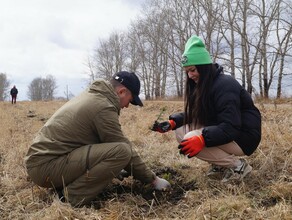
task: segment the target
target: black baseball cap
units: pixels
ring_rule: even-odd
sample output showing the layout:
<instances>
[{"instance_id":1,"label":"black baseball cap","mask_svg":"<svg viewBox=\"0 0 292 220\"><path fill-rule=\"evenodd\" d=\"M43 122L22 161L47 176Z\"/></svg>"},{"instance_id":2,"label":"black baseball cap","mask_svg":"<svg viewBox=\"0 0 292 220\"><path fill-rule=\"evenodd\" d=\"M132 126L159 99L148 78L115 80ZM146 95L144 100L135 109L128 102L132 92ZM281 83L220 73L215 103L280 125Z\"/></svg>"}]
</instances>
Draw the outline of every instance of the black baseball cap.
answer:
<instances>
[{"instance_id":1,"label":"black baseball cap","mask_svg":"<svg viewBox=\"0 0 292 220\"><path fill-rule=\"evenodd\" d=\"M114 73L113 79L117 80L119 82L132 92L133 100L131 103L131 104L136 105L143 106L143 104L139 97L140 89L140 81L136 74L132 72L122 71L115 74Z\"/></svg>"}]
</instances>

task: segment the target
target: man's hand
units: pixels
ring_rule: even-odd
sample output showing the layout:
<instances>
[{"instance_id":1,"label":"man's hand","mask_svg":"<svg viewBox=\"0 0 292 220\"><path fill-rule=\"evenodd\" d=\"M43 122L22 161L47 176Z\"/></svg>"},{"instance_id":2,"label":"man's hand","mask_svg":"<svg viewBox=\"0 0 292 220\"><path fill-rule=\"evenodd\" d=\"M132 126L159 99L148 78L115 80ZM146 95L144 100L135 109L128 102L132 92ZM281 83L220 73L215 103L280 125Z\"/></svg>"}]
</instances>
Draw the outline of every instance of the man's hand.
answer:
<instances>
[{"instance_id":1,"label":"man's hand","mask_svg":"<svg viewBox=\"0 0 292 220\"><path fill-rule=\"evenodd\" d=\"M159 190L166 190L170 188L171 186L171 184L166 180L162 178L160 178L156 176L155 180L152 183L152 184L154 188L154 189Z\"/></svg>"},{"instance_id":2,"label":"man's hand","mask_svg":"<svg viewBox=\"0 0 292 220\"><path fill-rule=\"evenodd\" d=\"M156 121L155 122L152 126L151 130L154 131L161 133L164 133L174 129L176 125L174 121L173 120L169 120L164 122L158 123L160 122Z\"/></svg>"},{"instance_id":3,"label":"man's hand","mask_svg":"<svg viewBox=\"0 0 292 220\"><path fill-rule=\"evenodd\" d=\"M201 135L195 135L195 136L182 140L179 146L178 147L180 150L180 154L183 154L188 156L188 158L190 158L197 155L204 147L205 146L205 142L203 136Z\"/></svg>"}]
</instances>

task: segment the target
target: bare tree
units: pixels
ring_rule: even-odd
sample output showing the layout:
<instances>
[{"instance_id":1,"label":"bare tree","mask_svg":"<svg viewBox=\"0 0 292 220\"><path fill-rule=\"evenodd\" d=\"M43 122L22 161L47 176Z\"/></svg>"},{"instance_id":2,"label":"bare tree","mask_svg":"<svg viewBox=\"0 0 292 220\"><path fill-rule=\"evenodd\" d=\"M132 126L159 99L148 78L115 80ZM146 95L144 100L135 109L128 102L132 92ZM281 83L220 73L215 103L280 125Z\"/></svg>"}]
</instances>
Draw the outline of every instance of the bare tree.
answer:
<instances>
[{"instance_id":1,"label":"bare tree","mask_svg":"<svg viewBox=\"0 0 292 220\"><path fill-rule=\"evenodd\" d=\"M289 40L291 40L291 30L289 31L291 27L291 8L289 13L283 13L285 9L290 4L282 0L262 0L255 3L251 5L251 10L254 17L253 22L258 21L258 26L259 40L256 47L257 51L255 54L255 56L259 57L258 62L251 63L258 66L259 74L259 83L260 93L262 97L269 98L269 93L271 89L271 85L276 81L277 77L281 82L282 78L285 64L284 63L285 57L288 56L289 44ZM290 19L290 22L284 22L283 23L284 19ZM280 91L278 91L278 92L280 96Z\"/></svg>"},{"instance_id":2,"label":"bare tree","mask_svg":"<svg viewBox=\"0 0 292 220\"><path fill-rule=\"evenodd\" d=\"M150 86L150 78L148 72L148 68L145 66L148 66L148 63L146 55L147 53L147 44L145 39L144 41L143 29L142 25L142 21L139 20L134 23L132 23L129 31L128 38L128 51L134 52L136 54L134 55L130 54L130 57L134 56L134 58L130 64L134 68L137 74L140 78L142 82L142 88L146 100L150 99L151 96L150 91L151 91Z\"/></svg>"},{"instance_id":3,"label":"bare tree","mask_svg":"<svg viewBox=\"0 0 292 220\"><path fill-rule=\"evenodd\" d=\"M54 95L57 89L56 80L52 75L49 75L45 78L37 77L32 80L28 87L28 91L27 96L28 96L30 100L35 101L48 100L52 100L54 99Z\"/></svg>"},{"instance_id":4,"label":"bare tree","mask_svg":"<svg viewBox=\"0 0 292 220\"><path fill-rule=\"evenodd\" d=\"M137 53L136 59L140 61L140 67L138 71L143 83L143 88L146 99L163 97L165 96L166 88L168 61L168 56L167 52L168 44L167 38L163 37L168 36L167 31L165 17L163 12L164 8L158 7L160 1L152 1L144 10L145 15L144 15L143 19L138 20L138 22L132 24L131 33L131 42L135 42L134 43L135 50Z\"/></svg>"},{"instance_id":5,"label":"bare tree","mask_svg":"<svg viewBox=\"0 0 292 220\"><path fill-rule=\"evenodd\" d=\"M10 82L7 78L7 75L4 73L0 73L0 101L4 101L9 95L8 93Z\"/></svg>"},{"instance_id":6,"label":"bare tree","mask_svg":"<svg viewBox=\"0 0 292 220\"><path fill-rule=\"evenodd\" d=\"M57 88L56 81L55 77L54 77L51 75L47 75L46 78L42 79L42 99L45 100L53 100L54 98L55 93Z\"/></svg>"},{"instance_id":7,"label":"bare tree","mask_svg":"<svg viewBox=\"0 0 292 220\"><path fill-rule=\"evenodd\" d=\"M275 54L279 55L279 70L277 86L277 93L275 97L280 98L282 94L282 85L285 69L285 59L290 57L291 60L292 56L292 52L291 54L292 46L292 20L291 16L292 12L292 1L287 1L289 2L283 2L283 6L279 8L280 12L279 10L278 16L283 15L282 17L278 17L276 25L277 35L277 41L279 46L280 47L276 48L277 53ZM287 73L286 75L292 75L292 72L290 68L290 74ZM287 72L289 71L287 67L286 66ZM282 34L279 33L281 32ZM290 50L290 55L289 53Z\"/></svg>"},{"instance_id":8,"label":"bare tree","mask_svg":"<svg viewBox=\"0 0 292 220\"><path fill-rule=\"evenodd\" d=\"M109 35L109 39L100 39L99 41L99 45L95 51L95 53L93 57L93 61L89 62L91 70L91 72L93 67L96 69L95 74L95 78L103 78L107 80L111 78L113 74L122 70L125 68L126 56L126 47L125 38L124 34L117 31L114 32Z\"/></svg>"},{"instance_id":9,"label":"bare tree","mask_svg":"<svg viewBox=\"0 0 292 220\"><path fill-rule=\"evenodd\" d=\"M66 91L65 89L64 94L65 96L67 101L73 98L74 96L74 94L69 90L69 86L67 84L66 86Z\"/></svg>"},{"instance_id":10,"label":"bare tree","mask_svg":"<svg viewBox=\"0 0 292 220\"><path fill-rule=\"evenodd\" d=\"M154 93L155 98L165 97L166 82L167 78L168 58L167 54L168 44L167 38L163 37L168 36L168 32L167 25L164 18L165 18L166 10L164 6L159 8L157 2L154 2L148 13L143 25L143 33L148 44L148 56L149 66L152 73L152 90Z\"/></svg>"},{"instance_id":11,"label":"bare tree","mask_svg":"<svg viewBox=\"0 0 292 220\"><path fill-rule=\"evenodd\" d=\"M225 72L230 72L231 76L236 77L235 75L236 69L236 48L237 50L239 44L236 40L236 29L235 25L236 21L236 17L238 13L239 6L239 2L234 0L227 0L223 2L223 12L218 16L221 16L220 21L221 19L221 25L220 25L218 30L221 35L224 39L226 43L227 47L223 50L222 54L217 57L229 68L225 68Z\"/></svg>"},{"instance_id":12,"label":"bare tree","mask_svg":"<svg viewBox=\"0 0 292 220\"><path fill-rule=\"evenodd\" d=\"M198 34L200 29L201 25L199 17L199 13L200 9L197 7L193 8L194 4L192 1L182 1L178 0L170 1L165 0L165 4L169 6L168 11L165 15L165 19L167 19L168 27L170 31L167 37L169 43L168 44L169 72L172 73L171 78L169 80L170 84L167 88L175 88L178 97L182 97L183 93L185 74L181 66L181 60L182 54L184 50L184 46L188 38L194 33Z\"/></svg>"},{"instance_id":13,"label":"bare tree","mask_svg":"<svg viewBox=\"0 0 292 220\"><path fill-rule=\"evenodd\" d=\"M28 87L28 91L27 94L28 98L32 101L37 101L42 100L42 78L40 77L36 77L38 78L34 78L31 82Z\"/></svg>"},{"instance_id":14,"label":"bare tree","mask_svg":"<svg viewBox=\"0 0 292 220\"><path fill-rule=\"evenodd\" d=\"M260 33L262 37L262 39L261 44L259 49L261 57L260 63L262 71L261 73L263 82L263 90L262 92L264 97L267 98L269 97L269 90L272 82L275 75L274 69L275 67L273 60L274 59L271 55L271 51L273 53L269 48L268 43L269 45L269 36L271 35L273 27L273 22L274 22L278 12L279 12L279 8L281 0L277 0L269 1L262 0L260 4L258 1L258 5L254 5L255 9L254 10L254 14L257 15L260 21ZM269 63L271 64L270 67L270 72L269 69Z\"/></svg>"},{"instance_id":15,"label":"bare tree","mask_svg":"<svg viewBox=\"0 0 292 220\"><path fill-rule=\"evenodd\" d=\"M137 39L138 37L137 30L139 33L139 28L136 28L136 25L132 23L129 28L128 32L125 38L125 47L126 53L125 51L126 56L125 63L125 68L129 71L137 73L138 73L139 76L140 68L142 60L142 54L139 53L140 47L139 43L140 43L139 39Z\"/></svg>"},{"instance_id":16,"label":"bare tree","mask_svg":"<svg viewBox=\"0 0 292 220\"><path fill-rule=\"evenodd\" d=\"M96 78L97 72L97 68L94 61L94 57L89 55L88 54L87 59L85 65L88 69L89 70L84 73L87 74L89 78L88 83L89 84L95 80Z\"/></svg>"}]
</instances>

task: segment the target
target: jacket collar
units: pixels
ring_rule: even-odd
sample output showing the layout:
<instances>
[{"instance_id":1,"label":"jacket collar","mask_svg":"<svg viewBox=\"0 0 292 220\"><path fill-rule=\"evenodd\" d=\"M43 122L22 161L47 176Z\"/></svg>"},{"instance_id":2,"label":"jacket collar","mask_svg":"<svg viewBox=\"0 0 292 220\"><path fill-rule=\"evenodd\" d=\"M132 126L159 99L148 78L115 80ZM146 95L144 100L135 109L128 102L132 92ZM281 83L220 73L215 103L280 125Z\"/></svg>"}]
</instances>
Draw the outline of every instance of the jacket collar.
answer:
<instances>
[{"instance_id":1,"label":"jacket collar","mask_svg":"<svg viewBox=\"0 0 292 220\"><path fill-rule=\"evenodd\" d=\"M118 96L115 91L113 87L109 82L102 79L97 79L99 80L95 80L90 86L89 89L89 93L98 93L104 95L120 112L120 101Z\"/></svg>"}]
</instances>

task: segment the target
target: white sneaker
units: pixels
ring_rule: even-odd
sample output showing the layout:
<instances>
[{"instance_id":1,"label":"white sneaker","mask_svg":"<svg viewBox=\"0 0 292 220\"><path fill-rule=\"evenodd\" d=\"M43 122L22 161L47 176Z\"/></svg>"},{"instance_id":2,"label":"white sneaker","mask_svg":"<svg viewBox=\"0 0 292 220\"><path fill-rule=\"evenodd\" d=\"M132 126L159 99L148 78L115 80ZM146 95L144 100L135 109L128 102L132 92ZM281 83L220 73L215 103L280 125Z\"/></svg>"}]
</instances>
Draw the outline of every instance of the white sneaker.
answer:
<instances>
[{"instance_id":1,"label":"white sneaker","mask_svg":"<svg viewBox=\"0 0 292 220\"><path fill-rule=\"evenodd\" d=\"M241 180L248 174L252 171L252 167L245 161L247 160L241 159L240 158L241 163L240 165L234 168L227 168L224 173L224 178L223 176L222 182L227 182L231 180Z\"/></svg>"}]
</instances>

